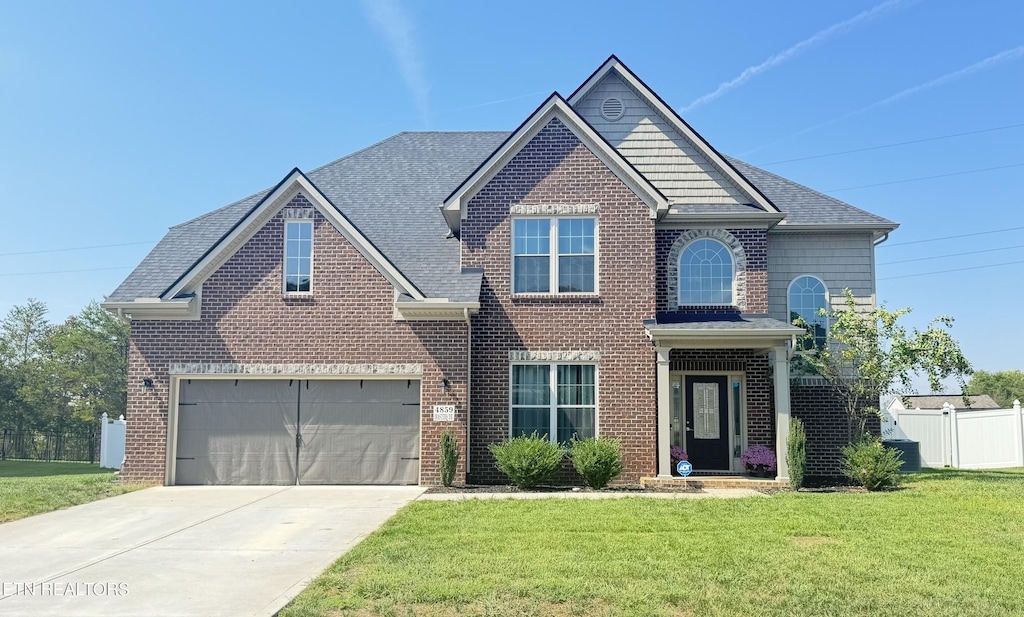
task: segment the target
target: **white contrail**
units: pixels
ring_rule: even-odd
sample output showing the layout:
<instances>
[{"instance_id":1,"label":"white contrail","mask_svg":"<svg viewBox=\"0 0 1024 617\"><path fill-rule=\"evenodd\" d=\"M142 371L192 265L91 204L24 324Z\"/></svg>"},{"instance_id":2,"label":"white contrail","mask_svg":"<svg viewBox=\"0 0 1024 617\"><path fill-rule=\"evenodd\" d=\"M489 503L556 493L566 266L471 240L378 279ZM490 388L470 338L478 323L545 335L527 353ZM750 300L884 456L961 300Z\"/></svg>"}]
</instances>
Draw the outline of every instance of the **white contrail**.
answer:
<instances>
[{"instance_id":1,"label":"white contrail","mask_svg":"<svg viewBox=\"0 0 1024 617\"><path fill-rule=\"evenodd\" d=\"M875 17L905 2L907 0L888 0L870 9L866 10L851 18L833 25L825 29L756 65L746 68L736 77L719 85L714 91L701 96L682 109L682 114L718 98L727 92L741 86L754 77L796 57L808 49Z\"/></svg>"},{"instance_id":2,"label":"white contrail","mask_svg":"<svg viewBox=\"0 0 1024 617\"><path fill-rule=\"evenodd\" d=\"M850 118L890 104L899 100L926 90L947 84L954 81L994 67L998 64L1019 58L1024 56L1024 45L998 53L962 69L944 75L924 83L907 88L897 93L858 109L851 111L831 120L802 129L781 139L745 152L741 155L744 156L770 146L843 121Z\"/></svg>"},{"instance_id":3,"label":"white contrail","mask_svg":"<svg viewBox=\"0 0 1024 617\"><path fill-rule=\"evenodd\" d=\"M414 33L414 24L406 11L397 0L363 0L363 6L369 20L383 37L396 61L402 78L413 97L415 105L423 123L429 124L429 86L426 79Z\"/></svg>"}]
</instances>

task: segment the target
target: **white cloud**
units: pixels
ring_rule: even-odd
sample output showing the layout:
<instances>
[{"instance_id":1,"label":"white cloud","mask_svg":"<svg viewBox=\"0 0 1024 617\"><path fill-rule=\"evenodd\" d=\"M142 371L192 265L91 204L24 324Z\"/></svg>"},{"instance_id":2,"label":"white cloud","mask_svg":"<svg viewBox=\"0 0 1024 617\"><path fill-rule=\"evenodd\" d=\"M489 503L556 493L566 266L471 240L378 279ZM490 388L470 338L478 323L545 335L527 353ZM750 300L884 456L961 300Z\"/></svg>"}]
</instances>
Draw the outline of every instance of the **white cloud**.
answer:
<instances>
[{"instance_id":1,"label":"white cloud","mask_svg":"<svg viewBox=\"0 0 1024 617\"><path fill-rule=\"evenodd\" d=\"M796 57L812 47L820 44L906 2L906 0L888 0L870 9L864 11L853 17L833 25L825 29L756 65L751 66L745 69L736 77L719 85L715 90L699 97L682 110L682 114L714 100L732 90L741 86L756 76L784 63Z\"/></svg>"},{"instance_id":2,"label":"white cloud","mask_svg":"<svg viewBox=\"0 0 1024 617\"><path fill-rule=\"evenodd\" d=\"M999 53L964 68L949 73L924 83L910 87L866 106L846 113L834 119L802 129L785 138L744 153L748 154L760 149L843 121L850 118L893 103L899 100L926 90L941 86L969 76L992 68L1002 63L1024 57L1024 46L1019 46Z\"/></svg>"},{"instance_id":3,"label":"white cloud","mask_svg":"<svg viewBox=\"0 0 1024 617\"><path fill-rule=\"evenodd\" d=\"M363 8L370 22L386 42L389 49L396 61L402 78L412 95L414 104L424 124L429 124L429 89L415 36L415 26L408 13L397 0L363 0Z\"/></svg>"}]
</instances>

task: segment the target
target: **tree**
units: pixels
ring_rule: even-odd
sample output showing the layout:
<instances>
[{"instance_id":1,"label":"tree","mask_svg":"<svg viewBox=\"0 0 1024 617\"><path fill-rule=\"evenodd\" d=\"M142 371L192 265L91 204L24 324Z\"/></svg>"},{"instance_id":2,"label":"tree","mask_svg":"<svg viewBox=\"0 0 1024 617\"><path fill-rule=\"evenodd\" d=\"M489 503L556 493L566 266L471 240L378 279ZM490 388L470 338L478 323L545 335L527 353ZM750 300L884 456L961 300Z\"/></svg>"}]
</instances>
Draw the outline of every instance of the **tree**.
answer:
<instances>
[{"instance_id":1,"label":"tree","mask_svg":"<svg viewBox=\"0 0 1024 617\"><path fill-rule=\"evenodd\" d=\"M127 324L102 308L96 302L92 302L77 315L68 318L63 324L50 328L45 339L40 344L40 358L23 389L23 397L31 403L37 416L36 421L50 429L60 431L88 429L104 412L113 417L124 413L124 400L127 366L124 352L128 336Z\"/></svg>"},{"instance_id":2,"label":"tree","mask_svg":"<svg viewBox=\"0 0 1024 617\"><path fill-rule=\"evenodd\" d=\"M964 378L972 373L972 368L948 330L953 325L953 319L943 315L931 321L925 331L909 330L899 323L900 318L910 312L910 307L890 312L883 306L867 311L859 310L852 292L847 288L844 292L846 308L830 314L829 340L823 345L810 344L811 349L798 357L796 371L809 371L822 377L843 402L848 422L848 437L851 442L858 441L866 432L868 419L879 416L879 397L894 394L913 393L912 378L924 374L934 392L940 390L944 379L956 378L964 392Z\"/></svg>"},{"instance_id":3,"label":"tree","mask_svg":"<svg viewBox=\"0 0 1024 617\"><path fill-rule=\"evenodd\" d=\"M1003 408L1008 408L1012 406L1014 400L1024 401L1024 373L1020 370L1012 370L990 373L979 369L973 375L967 386L967 392L971 395L977 395L986 394L990 396Z\"/></svg>"},{"instance_id":4,"label":"tree","mask_svg":"<svg viewBox=\"0 0 1024 617\"><path fill-rule=\"evenodd\" d=\"M36 416L30 402L25 399L25 387L36 373L40 362L42 342L52 328L46 319L47 309L44 303L30 298L25 305L14 306L0 324L0 398L0 419L3 423L3 428L13 428L17 430L37 428Z\"/></svg>"},{"instance_id":5,"label":"tree","mask_svg":"<svg viewBox=\"0 0 1024 617\"><path fill-rule=\"evenodd\" d=\"M103 413L116 417L124 413L127 369L128 325L93 302L60 325L51 325L45 320L46 306L40 302L31 299L27 305L14 307L0 325L0 428L60 431L89 430Z\"/></svg>"},{"instance_id":6,"label":"tree","mask_svg":"<svg viewBox=\"0 0 1024 617\"><path fill-rule=\"evenodd\" d=\"M17 305L13 307L5 318L0 324L0 360L6 367L15 367L26 363L38 357L39 345L48 333L50 326L46 319L47 308L45 304L35 299L29 299L25 305Z\"/></svg>"}]
</instances>

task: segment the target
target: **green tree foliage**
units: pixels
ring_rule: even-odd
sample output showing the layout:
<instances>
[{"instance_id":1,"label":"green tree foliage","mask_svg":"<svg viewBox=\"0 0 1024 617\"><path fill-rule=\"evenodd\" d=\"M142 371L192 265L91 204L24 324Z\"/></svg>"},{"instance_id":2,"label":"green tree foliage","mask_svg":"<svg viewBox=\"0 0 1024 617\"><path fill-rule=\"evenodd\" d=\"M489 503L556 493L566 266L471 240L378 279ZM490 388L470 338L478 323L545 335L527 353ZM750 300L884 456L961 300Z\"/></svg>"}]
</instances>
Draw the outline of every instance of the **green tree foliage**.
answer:
<instances>
[{"instance_id":1,"label":"green tree foliage","mask_svg":"<svg viewBox=\"0 0 1024 617\"><path fill-rule=\"evenodd\" d=\"M977 395L986 394L990 396L1003 408L1011 408L1014 400L1024 401L1024 373L1020 370L1012 370L990 373L979 369L972 376L966 390L971 395Z\"/></svg>"},{"instance_id":2,"label":"green tree foliage","mask_svg":"<svg viewBox=\"0 0 1024 617\"><path fill-rule=\"evenodd\" d=\"M908 329L898 321L912 309L906 308L890 312L883 306L866 311L859 309L851 291L844 291L846 308L830 314L829 341L823 345L811 345L809 351L798 356L796 371L805 371L819 375L828 383L844 403L848 424L848 436L851 444L865 434L868 419L879 415L878 402L880 396L913 393L913 377L924 375L933 391L941 391L943 379L955 378L964 390L964 378L973 372L958 343L949 332L954 320L947 316L940 316L930 322L926 330Z\"/></svg>"},{"instance_id":3,"label":"green tree foliage","mask_svg":"<svg viewBox=\"0 0 1024 617\"><path fill-rule=\"evenodd\" d=\"M127 366L128 325L93 302L58 326L50 324L45 320L46 306L31 299L27 305L14 307L0 326L0 348L3 352L0 364L0 424L3 428L63 431L87 429L105 412L114 418L124 413Z\"/></svg>"}]
</instances>

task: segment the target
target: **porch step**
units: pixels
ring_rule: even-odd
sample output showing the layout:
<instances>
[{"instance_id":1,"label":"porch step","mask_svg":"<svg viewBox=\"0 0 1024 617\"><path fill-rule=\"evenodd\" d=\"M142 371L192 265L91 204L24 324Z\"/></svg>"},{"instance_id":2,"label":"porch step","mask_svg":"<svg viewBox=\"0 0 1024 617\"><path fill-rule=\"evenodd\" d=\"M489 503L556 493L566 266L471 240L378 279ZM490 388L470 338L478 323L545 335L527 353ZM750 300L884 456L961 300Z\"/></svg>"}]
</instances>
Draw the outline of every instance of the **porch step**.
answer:
<instances>
[{"instance_id":1,"label":"porch step","mask_svg":"<svg viewBox=\"0 0 1024 617\"><path fill-rule=\"evenodd\" d=\"M685 479L680 477L666 478L648 477L639 479L642 488L669 489L688 487L695 488L781 488L789 486L788 482L764 478L756 478L745 476L735 476L724 475L720 476L691 476Z\"/></svg>"}]
</instances>

